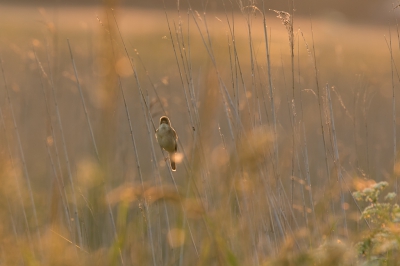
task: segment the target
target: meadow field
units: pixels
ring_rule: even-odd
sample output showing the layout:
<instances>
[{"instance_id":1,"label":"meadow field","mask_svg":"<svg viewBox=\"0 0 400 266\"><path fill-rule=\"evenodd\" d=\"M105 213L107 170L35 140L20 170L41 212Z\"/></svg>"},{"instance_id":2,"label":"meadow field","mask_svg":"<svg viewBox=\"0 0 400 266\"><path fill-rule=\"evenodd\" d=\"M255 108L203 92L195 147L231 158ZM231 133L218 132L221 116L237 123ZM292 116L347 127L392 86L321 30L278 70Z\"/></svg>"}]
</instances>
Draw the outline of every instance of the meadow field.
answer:
<instances>
[{"instance_id":1,"label":"meadow field","mask_svg":"<svg viewBox=\"0 0 400 266\"><path fill-rule=\"evenodd\" d=\"M336 13L323 16L299 16L290 7L277 13L262 2L240 1L225 5L225 10L195 10L183 5L174 9L139 9L131 7L83 6L33 6L0 4L0 218L0 265L396 265L400 240L398 194L400 170L398 147L400 116L399 98L400 78L397 66L400 58L400 41L396 15L400 10L388 6L388 23L351 23ZM167 152L162 151L154 135L162 115L168 116L179 137L177 172L170 171Z\"/></svg>"}]
</instances>

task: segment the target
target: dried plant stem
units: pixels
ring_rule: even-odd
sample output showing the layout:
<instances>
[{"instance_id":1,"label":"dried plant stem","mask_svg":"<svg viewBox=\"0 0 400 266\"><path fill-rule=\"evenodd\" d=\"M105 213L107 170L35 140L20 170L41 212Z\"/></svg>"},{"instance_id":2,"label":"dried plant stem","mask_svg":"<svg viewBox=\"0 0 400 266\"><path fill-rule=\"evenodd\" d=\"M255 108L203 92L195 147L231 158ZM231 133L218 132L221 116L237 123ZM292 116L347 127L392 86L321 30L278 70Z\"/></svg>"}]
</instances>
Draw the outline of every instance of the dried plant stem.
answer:
<instances>
[{"instance_id":1,"label":"dried plant stem","mask_svg":"<svg viewBox=\"0 0 400 266\"><path fill-rule=\"evenodd\" d=\"M70 223L70 217L68 205L66 201L65 194L65 186L63 191L62 187L61 189L61 184L60 177L58 177L57 171L54 164L53 159L51 155L50 148L47 142L47 140L45 140L46 148L48 156L50 161L54 176L62 201L63 207L67 221L68 228L71 234L72 232L72 227Z\"/></svg>"},{"instance_id":2,"label":"dried plant stem","mask_svg":"<svg viewBox=\"0 0 400 266\"><path fill-rule=\"evenodd\" d=\"M323 123L322 106L321 102L322 100L322 96L320 92L320 87L318 75L318 71L316 55L314 38L314 34L313 30L312 21L310 21L311 30L312 42L313 57L315 74L315 78L317 91L319 112L320 123L322 139L324 151L325 165L327 177L328 185L329 186L331 182L330 179L330 174L328 160L327 150L325 137L325 133ZM331 198L330 197L332 212L335 213L335 209L333 200L331 195L330 194Z\"/></svg>"},{"instance_id":3,"label":"dried plant stem","mask_svg":"<svg viewBox=\"0 0 400 266\"><path fill-rule=\"evenodd\" d=\"M182 77L181 69L179 66L179 62L178 57L173 39L172 34L170 27L167 13L165 9L164 10L166 17L170 35L176 61L178 65L178 70L180 71L182 86L185 95L186 105L188 109L188 113L190 117L191 125L192 129L198 129L196 130L192 130L194 142L199 148L203 166L207 169L205 172L208 177L208 162L205 155L202 139L201 137L202 133L199 116L196 104L192 74L192 69L190 59L190 48L189 37L190 35L188 31L188 44L187 46L189 53L189 58L186 52L186 46L184 40L182 29L182 24L179 7L179 3L178 1L179 29L176 29L176 25L174 24L178 49L182 63L182 67L185 77L187 84L188 89L192 104L193 112L190 110L190 106L185 88ZM206 187L210 188L209 178L205 178ZM205 189L206 200L210 198L207 192L210 189ZM184 153L184 150L180 142L180 138L178 140L180 148ZM188 13L188 29L189 31L189 20L190 22L189 11ZM184 158L188 158L185 155Z\"/></svg>"},{"instance_id":4,"label":"dried plant stem","mask_svg":"<svg viewBox=\"0 0 400 266\"><path fill-rule=\"evenodd\" d=\"M75 228L78 238L77 242L75 238L76 234L73 234L74 243L78 242L79 246L83 248L83 243L81 229L79 221L79 216L76 197L75 188L72 175L71 167L64 134L58 103L56 95L54 83L51 69L50 64L49 65L50 79L52 95L56 110L57 121L61 135L61 139L65 158L67 166L68 176L70 182L72 194L73 210L74 213L73 218L75 222ZM49 56L47 53L47 59L49 63Z\"/></svg>"},{"instance_id":5,"label":"dried plant stem","mask_svg":"<svg viewBox=\"0 0 400 266\"><path fill-rule=\"evenodd\" d=\"M88 113L81 86L80 85L78 74L76 66L71 47L69 39L67 39L68 46L72 63L76 80L77 85L80 95L81 101L84 111L86 119L90 132L93 145L96 155L99 165L101 162L96 142L94 135L93 130ZM112 212L110 203L107 196L108 192L108 191L104 183L105 195L106 201L108 206L110 217L113 227L115 237L117 242L118 242L118 238L114 217ZM120 247L118 247L119 250L119 254L122 265L124 265L124 262L122 257L122 253Z\"/></svg>"},{"instance_id":6,"label":"dried plant stem","mask_svg":"<svg viewBox=\"0 0 400 266\"><path fill-rule=\"evenodd\" d=\"M43 252L43 249L40 231L39 228L39 224L38 220L36 207L33 195L30 178L27 167L24 152L22 146L21 140L15 117L14 110L9 93L8 86L6 79L6 77L4 71L3 61L1 57L0 58L0 62L3 79L6 93L7 97L7 101L11 112L14 128L17 138L21 159L23 165L24 173L27 183L29 195L32 206L33 213L34 215L35 227L37 234L40 252Z\"/></svg>"},{"instance_id":7,"label":"dried plant stem","mask_svg":"<svg viewBox=\"0 0 400 266\"><path fill-rule=\"evenodd\" d=\"M123 98L124 105L128 121L130 132L131 139L135 156L135 160L137 169L141 184L142 188L142 189L143 194L145 190L144 186L144 183L141 170L138 153L137 151L137 147L134 135L129 111L127 105L125 95L120 79L119 80L119 87L121 91ZM153 240L153 235L151 225L151 218L149 214L149 206L147 202L146 198L144 198L144 208L146 216L147 227L149 236L151 249L153 265L155 266L157 265L155 255Z\"/></svg>"},{"instance_id":8,"label":"dried plant stem","mask_svg":"<svg viewBox=\"0 0 400 266\"><path fill-rule=\"evenodd\" d=\"M370 169L369 150L369 139L368 122L368 118L367 114L368 110L367 103L367 90L365 90L363 100L363 107L364 123L365 130L366 152L366 157L367 171L367 175L369 178L371 174Z\"/></svg>"},{"instance_id":9,"label":"dried plant stem","mask_svg":"<svg viewBox=\"0 0 400 266\"><path fill-rule=\"evenodd\" d=\"M184 83L182 71L179 63L178 56L176 50L175 44L171 29L169 20L164 1L163 0L164 6L164 11L168 27L169 33L171 39L171 43L173 48L175 58L178 69L179 74L183 92L184 92L188 112L192 127L195 125L193 120L192 117L190 105L188 103L188 99L187 94ZM185 66L184 61L181 52L181 57L183 64L183 69ZM178 43L179 45L179 39L177 36ZM177 34L179 33L176 30ZM181 51L181 49L178 50Z\"/></svg>"},{"instance_id":10,"label":"dried plant stem","mask_svg":"<svg viewBox=\"0 0 400 266\"><path fill-rule=\"evenodd\" d=\"M12 170L13 172L14 178L16 185L18 198L20 202L24 219L27 235L33 254L35 254L33 247L32 240L29 223L27 217L25 204L23 199L22 196L20 184L18 180L17 171L12 154L11 155L11 150L9 141L7 137L7 133L5 125L4 117L1 108L0 109L1 126L4 132L4 135L6 139L7 149L8 156L10 161Z\"/></svg>"},{"instance_id":11,"label":"dried plant stem","mask_svg":"<svg viewBox=\"0 0 400 266\"><path fill-rule=\"evenodd\" d=\"M301 83L301 76L300 53L300 36L299 32L303 33L299 29L298 34L297 52L298 54L298 81L300 101L301 122L300 120L302 134L298 134L301 139L300 135L303 135L303 140L299 140L299 143L303 143L302 155L304 164L305 174L306 185L308 189L309 202L311 208L313 220L313 224L319 234L319 228L317 222L314 204L312 186L311 182L310 169L308 154L307 138L306 134L304 116L303 101ZM311 244L312 247L312 243Z\"/></svg>"},{"instance_id":12,"label":"dried plant stem","mask_svg":"<svg viewBox=\"0 0 400 266\"><path fill-rule=\"evenodd\" d=\"M336 169L338 177L338 181L340 186L341 200L341 204L340 208L341 208L343 212L344 226L345 234L348 238L348 231L347 224L346 211L344 195L343 180L342 170L339 156L337 140L333 112L332 103L330 94L330 90L328 84L326 84L327 103L329 106L330 119L333 142L334 154L334 162Z\"/></svg>"},{"instance_id":13,"label":"dried plant stem","mask_svg":"<svg viewBox=\"0 0 400 266\"><path fill-rule=\"evenodd\" d=\"M72 51L69 39L67 39L68 46L72 63L76 80L76 82L80 95L81 100L85 115L89 128L93 145L95 150L96 155L98 159L99 161L100 159L97 146L96 143L93 131L89 117L85 102L81 86L80 84L78 75L75 62Z\"/></svg>"},{"instance_id":14,"label":"dried plant stem","mask_svg":"<svg viewBox=\"0 0 400 266\"><path fill-rule=\"evenodd\" d=\"M255 77L256 79L255 72L255 63L253 47L252 34L251 27L252 29L252 13L255 12L253 7L252 9L251 7L252 12L248 11L245 17L247 25L248 40L249 46L250 58L251 78L251 90L253 101L252 105L253 109L252 108L251 113L250 120L251 118L253 129L255 126L255 120L254 116L255 112L255 108L256 104L255 103L256 99L255 94L256 96L256 86Z\"/></svg>"},{"instance_id":15,"label":"dried plant stem","mask_svg":"<svg viewBox=\"0 0 400 266\"><path fill-rule=\"evenodd\" d=\"M393 172L395 179L395 186L396 200L397 202L399 197L398 194L398 174L396 173L397 153L396 132L396 103L395 94L394 73L394 60L392 46L392 40L390 28L389 26L389 44L385 37L385 40L388 46L390 54L391 68L391 72L392 94L392 109L393 131Z\"/></svg>"},{"instance_id":16,"label":"dried plant stem","mask_svg":"<svg viewBox=\"0 0 400 266\"><path fill-rule=\"evenodd\" d=\"M312 189L310 173L309 161L308 156L308 152L306 134L305 129L304 122L302 123L303 135L304 146L303 153L304 163L306 171L306 177L309 195L309 199L311 208L313 215L314 224L317 225L316 215L315 213L313 196Z\"/></svg>"},{"instance_id":17,"label":"dried plant stem","mask_svg":"<svg viewBox=\"0 0 400 266\"><path fill-rule=\"evenodd\" d=\"M7 207L11 224L13 233L15 240L16 243L18 247L19 255L21 261L23 266L25 263L22 258L24 257L23 254L24 250L23 252L22 246L20 242L21 242L18 236L15 223L11 209L8 196L6 194ZM30 245L32 245L31 238L30 240ZM33 249L31 246L31 250L33 251ZM3 261L8 261L4 259ZM29 231L29 228L28 229Z\"/></svg>"},{"instance_id":18,"label":"dried plant stem","mask_svg":"<svg viewBox=\"0 0 400 266\"><path fill-rule=\"evenodd\" d=\"M274 151L275 163L278 167L279 163L279 153L278 144L277 127L277 123L275 107L274 93L273 88L271 71L270 52L269 41L268 37L266 20L265 13L264 4L264 0L263 1L263 24L264 36L266 48L266 56L268 75L268 82L271 101L271 108L273 124L274 136Z\"/></svg>"},{"instance_id":19,"label":"dried plant stem","mask_svg":"<svg viewBox=\"0 0 400 266\"><path fill-rule=\"evenodd\" d=\"M74 233L73 232L71 222L70 212L68 204L67 199L64 182L63 183L60 157L58 152L58 148L56 144L54 146L57 159L57 163L59 172L59 175L58 175L54 165L53 160L51 156L50 149L46 139L45 141L47 149L49 154L48 154L56 179L59 188L62 184L63 189L59 191L60 193L63 204L65 215L66 223L67 223L70 234ZM51 136L53 140L53 143L57 143L55 134L53 124L51 120L50 109L47 96L45 90L42 75L38 74L40 75L40 79L42 90L43 96L45 101L46 111L47 116L50 126ZM39 69L41 69L44 76L48 77L43 68L41 63L38 58L36 52L34 51L36 61Z\"/></svg>"}]
</instances>

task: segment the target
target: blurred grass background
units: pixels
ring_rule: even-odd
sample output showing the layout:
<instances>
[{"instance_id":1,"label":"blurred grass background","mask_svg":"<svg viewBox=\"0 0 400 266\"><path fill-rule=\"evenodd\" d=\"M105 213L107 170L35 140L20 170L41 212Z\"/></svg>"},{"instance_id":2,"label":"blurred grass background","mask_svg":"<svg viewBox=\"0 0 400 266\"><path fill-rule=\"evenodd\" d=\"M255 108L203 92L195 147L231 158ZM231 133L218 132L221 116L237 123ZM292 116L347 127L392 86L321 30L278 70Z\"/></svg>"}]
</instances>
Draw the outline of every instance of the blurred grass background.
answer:
<instances>
[{"instance_id":1,"label":"blurred grass background","mask_svg":"<svg viewBox=\"0 0 400 266\"><path fill-rule=\"evenodd\" d=\"M226 13L220 2L210 2L205 13L199 4L189 10L185 1L177 10L176 3L168 3L164 12L162 3L133 3L105 3L101 5L66 5L43 2L41 6L20 2L17 6L6 2L0 4L0 48L5 80L0 83L0 104L2 120L0 138L1 217L0 238L0 263L4 265L267 265L311 263L307 252L319 254L313 263L324 265L355 264L364 259L357 257L354 245L368 227L360 217L361 213L350 193L375 181L388 181L392 191L396 191L398 170L394 155L393 120L400 114L397 107L393 116L393 91L396 99L399 80L391 59L397 64L399 41L397 37L396 11L390 3L374 2L353 6L330 1L323 8L314 3L295 3L294 21L294 73L292 67L288 32L271 8L291 12L291 5L272 2L250 2L226 3ZM174 174L170 171L154 137L159 117L167 114L179 136L179 151L182 158ZM269 76L263 22L265 12L271 67ZM67 39L70 43L83 98L78 87ZM331 101L325 93L325 83L331 92ZM319 117L319 100L322 105L322 126ZM93 131L92 138L82 99ZM339 153L340 166L334 156L336 147ZM335 129L330 116L329 103L332 107ZM338 181L337 172L343 173L343 181ZM292 97L292 73L295 77ZM273 85L273 95L269 88L269 80ZM392 59L388 44L392 45Z\"/></svg>"}]
</instances>

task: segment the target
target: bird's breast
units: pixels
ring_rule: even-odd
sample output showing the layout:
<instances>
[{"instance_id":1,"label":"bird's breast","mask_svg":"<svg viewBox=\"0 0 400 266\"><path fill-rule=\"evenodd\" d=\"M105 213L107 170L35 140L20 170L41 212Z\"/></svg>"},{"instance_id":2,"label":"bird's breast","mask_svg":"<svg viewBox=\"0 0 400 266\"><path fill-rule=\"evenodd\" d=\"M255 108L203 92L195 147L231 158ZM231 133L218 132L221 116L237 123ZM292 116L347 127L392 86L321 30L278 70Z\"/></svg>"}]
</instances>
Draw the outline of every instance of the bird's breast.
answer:
<instances>
[{"instance_id":1,"label":"bird's breast","mask_svg":"<svg viewBox=\"0 0 400 266\"><path fill-rule=\"evenodd\" d=\"M173 133L171 129L168 125L164 125L164 124L160 126L157 132L157 139L160 146L164 149L169 152L174 152L175 150L175 138Z\"/></svg>"}]
</instances>

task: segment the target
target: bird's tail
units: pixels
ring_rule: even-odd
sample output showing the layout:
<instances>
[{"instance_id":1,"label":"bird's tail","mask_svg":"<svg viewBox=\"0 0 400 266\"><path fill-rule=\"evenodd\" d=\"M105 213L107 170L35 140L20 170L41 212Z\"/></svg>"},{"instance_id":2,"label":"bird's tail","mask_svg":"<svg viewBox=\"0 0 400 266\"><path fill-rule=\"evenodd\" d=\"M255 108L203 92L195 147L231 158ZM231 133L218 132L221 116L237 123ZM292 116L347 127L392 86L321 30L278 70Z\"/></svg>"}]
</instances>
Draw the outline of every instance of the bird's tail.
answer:
<instances>
[{"instance_id":1,"label":"bird's tail","mask_svg":"<svg viewBox=\"0 0 400 266\"><path fill-rule=\"evenodd\" d=\"M176 171L175 155L175 153L170 153L170 162L172 171Z\"/></svg>"}]
</instances>

